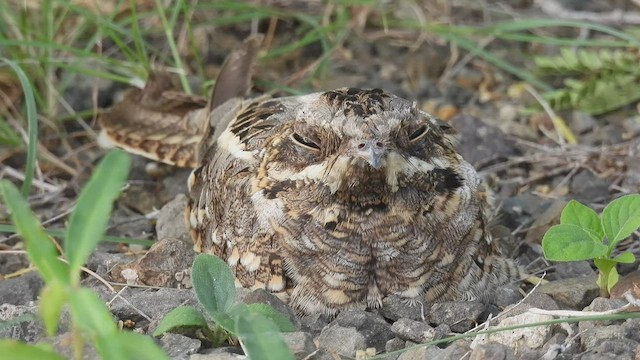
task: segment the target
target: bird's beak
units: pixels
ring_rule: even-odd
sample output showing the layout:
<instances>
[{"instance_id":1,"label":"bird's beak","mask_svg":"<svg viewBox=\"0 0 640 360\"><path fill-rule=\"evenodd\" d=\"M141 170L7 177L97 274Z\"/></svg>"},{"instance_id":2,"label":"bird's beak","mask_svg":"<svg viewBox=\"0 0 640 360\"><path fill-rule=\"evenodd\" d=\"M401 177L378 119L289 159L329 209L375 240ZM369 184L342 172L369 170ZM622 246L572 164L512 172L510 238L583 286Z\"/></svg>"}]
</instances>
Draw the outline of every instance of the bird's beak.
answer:
<instances>
[{"instance_id":1,"label":"bird's beak","mask_svg":"<svg viewBox=\"0 0 640 360\"><path fill-rule=\"evenodd\" d=\"M368 163L375 169L380 169L382 165L382 158L386 152L386 148L382 142L374 140L364 140L356 142L356 154Z\"/></svg>"}]
</instances>

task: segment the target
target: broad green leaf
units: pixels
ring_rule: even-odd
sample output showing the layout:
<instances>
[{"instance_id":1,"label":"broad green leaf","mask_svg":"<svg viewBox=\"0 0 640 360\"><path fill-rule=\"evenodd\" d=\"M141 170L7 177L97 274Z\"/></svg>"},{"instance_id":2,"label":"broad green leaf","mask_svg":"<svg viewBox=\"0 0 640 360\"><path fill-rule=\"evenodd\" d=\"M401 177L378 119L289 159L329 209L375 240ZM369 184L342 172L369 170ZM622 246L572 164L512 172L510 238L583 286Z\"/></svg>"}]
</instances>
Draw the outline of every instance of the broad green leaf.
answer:
<instances>
[{"instance_id":1,"label":"broad green leaf","mask_svg":"<svg viewBox=\"0 0 640 360\"><path fill-rule=\"evenodd\" d=\"M153 341L151 337L132 332L118 332L112 335L98 338L96 342L98 352L103 360L169 360L169 358L159 346Z\"/></svg>"},{"instance_id":2,"label":"broad green leaf","mask_svg":"<svg viewBox=\"0 0 640 360\"><path fill-rule=\"evenodd\" d=\"M208 254L200 254L196 258L192 267L192 283L199 301L210 314L226 312L232 304L235 297L235 287L234 278L229 268L225 262L219 258Z\"/></svg>"},{"instance_id":3,"label":"broad green leaf","mask_svg":"<svg viewBox=\"0 0 640 360\"><path fill-rule=\"evenodd\" d=\"M611 259L619 263L634 263L635 261L635 255L629 251L625 251L613 259Z\"/></svg>"},{"instance_id":4,"label":"broad green leaf","mask_svg":"<svg viewBox=\"0 0 640 360\"><path fill-rule=\"evenodd\" d=\"M609 247L599 242L601 241L591 233L584 230L579 226L571 224L560 224L551 227L545 234L542 241L543 252L546 259L554 261L575 261L591 259L606 255Z\"/></svg>"},{"instance_id":5,"label":"broad green leaf","mask_svg":"<svg viewBox=\"0 0 640 360\"><path fill-rule=\"evenodd\" d=\"M30 345L14 340L0 340L0 354L4 354L13 360L33 360L37 359L58 360L65 360L65 358L54 352L36 346Z\"/></svg>"},{"instance_id":6,"label":"broad green leaf","mask_svg":"<svg viewBox=\"0 0 640 360\"><path fill-rule=\"evenodd\" d=\"M90 254L101 240L106 229L113 206L113 202L118 196L128 176L131 161L129 155L120 150L112 150L99 163L94 173L80 194L76 207L71 215L64 247L75 284L79 279L79 270Z\"/></svg>"},{"instance_id":7,"label":"broad green leaf","mask_svg":"<svg viewBox=\"0 0 640 360\"><path fill-rule=\"evenodd\" d=\"M113 319L112 315L98 295L91 290L86 288L82 288L69 293L69 303L72 315L76 324L83 330L97 337L108 337L117 333L117 328Z\"/></svg>"},{"instance_id":8,"label":"broad green leaf","mask_svg":"<svg viewBox=\"0 0 640 360\"><path fill-rule=\"evenodd\" d=\"M608 239L610 248L612 248L620 241L628 237L634 231L640 227L640 194L634 194L632 195L626 195L611 202L604 210L602 214L602 224L606 235Z\"/></svg>"},{"instance_id":9,"label":"broad green leaf","mask_svg":"<svg viewBox=\"0 0 640 360\"><path fill-rule=\"evenodd\" d=\"M235 305L224 313L222 312L217 312L209 313L211 317L217 325L226 331L232 334L235 334L235 320L240 313L248 312L245 304L239 304ZM239 309L241 308L237 305L241 305L245 306L243 311Z\"/></svg>"},{"instance_id":10,"label":"broad green leaf","mask_svg":"<svg viewBox=\"0 0 640 360\"><path fill-rule=\"evenodd\" d=\"M589 230L598 235L602 239L604 235L600 219L596 212L592 209L575 200L571 200L564 208L561 215L561 224L573 224L579 226L585 230Z\"/></svg>"},{"instance_id":11,"label":"broad green leaf","mask_svg":"<svg viewBox=\"0 0 640 360\"><path fill-rule=\"evenodd\" d=\"M196 309L190 306L180 306L167 313L158 326L152 335L157 336L161 335L170 330L180 327L207 327L207 322L203 315Z\"/></svg>"},{"instance_id":12,"label":"broad green leaf","mask_svg":"<svg viewBox=\"0 0 640 360\"><path fill-rule=\"evenodd\" d=\"M236 321L236 325L237 335L247 353L248 358L255 360L285 360L294 358L283 339L276 325L271 321L265 317L255 312L240 314Z\"/></svg>"},{"instance_id":13,"label":"broad green leaf","mask_svg":"<svg viewBox=\"0 0 640 360\"><path fill-rule=\"evenodd\" d=\"M55 335L57 328L62 307L67 300L68 293L65 286L58 282L53 282L42 289L40 296L43 301L40 302L39 311L47 332L51 336Z\"/></svg>"},{"instance_id":14,"label":"broad green leaf","mask_svg":"<svg viewBox=\"0 0 640 360\"><path fill-rule=\"evenodd\" d=\"M281 332L292 332L297 330L290 320L281 313L268 304L259 303L247 304L249 312L253 313L257 313L262 315L272 321L278 327Z\"/></svg>"},{"instance_id":15,"label":"broad green leaf","mask_svg":"<svg viewBox=\"0 0 640 360\"><path fill-rule=\"evenodd\" d=\"M619 279L619 275L615 266L610 271L608 275L607 286L607 292L610 293L612 288L616 285Z\"/></svg>"},{"instance_id":16,"label":"broad green leaf","mask_svg":"<svg viewBox=\"0 0 640 360\"><path fill-rule=\"evenodd\" d=\"M70 282L68 266L63 262L58 259L59 254L55 246L43 230L40 223L31 211L28 204L12 183L4 180L0 182L0 188L5 202L8 208L11 212L11 218L16 227L18 232L25 242L29 259L35 265L47 284L57 281L67 284Z\"/></svg>"}]
</instances>

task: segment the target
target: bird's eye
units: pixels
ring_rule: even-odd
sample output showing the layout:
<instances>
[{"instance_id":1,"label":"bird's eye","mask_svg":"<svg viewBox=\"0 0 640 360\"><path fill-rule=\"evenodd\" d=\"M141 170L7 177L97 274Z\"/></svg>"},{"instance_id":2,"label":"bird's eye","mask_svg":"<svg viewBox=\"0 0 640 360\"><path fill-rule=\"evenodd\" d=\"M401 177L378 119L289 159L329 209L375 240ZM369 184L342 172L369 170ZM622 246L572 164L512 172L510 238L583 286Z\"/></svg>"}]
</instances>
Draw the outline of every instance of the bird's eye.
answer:
<instances>
[{"instance_id":1,"label":"bird's eye","mask_svg":"<svg viewBox=\"0 0 640 360\"><path fill-rule=\"evenodd\" d=\"M320 146L314 141L308 138L297 133L294 133L291 137L294 141L296 143L301 146L311 150L320 150Z\"/></svg>"},{"instance_id":2,"label":"bird's eye","mask_svg":"<svg viewBox=\"0 0 640 360\"><path fill-rule=\"evenodd\" d=\"M426 125L422 125L414 131L409 135L409 141L414 142L422 138L426 135L428 131L428 127Z\"/></svg>"}]
</instances>

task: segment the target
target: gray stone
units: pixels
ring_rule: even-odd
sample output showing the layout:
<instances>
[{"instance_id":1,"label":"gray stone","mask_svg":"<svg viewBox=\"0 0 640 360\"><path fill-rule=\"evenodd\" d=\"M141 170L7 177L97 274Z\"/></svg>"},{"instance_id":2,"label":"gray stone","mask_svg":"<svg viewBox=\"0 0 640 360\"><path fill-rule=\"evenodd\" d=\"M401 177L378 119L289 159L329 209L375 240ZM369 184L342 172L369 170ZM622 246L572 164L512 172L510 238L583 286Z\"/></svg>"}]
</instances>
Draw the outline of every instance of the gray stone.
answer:
<instances>
[{"instance_id":1,"label":"gray stone","mask_svg":"<svg viewBox=\"0 0 640 360\"><path fill-rule=\"evenodd\" d=\"M465 358L471 350L470 347L470 340L459 340L452 343L445 348L439 354L438 359L457 360Z\"/></svg>"},{"instance_id":2,"label":"gray stone","mask_svg":"<svg viewBox=\"0 0 640 360\"><path fill-rule=\"evenodd\" d=\"M500 307L504 308L510 305L515 304L522 300L522 296L519 291L519 285L513 284L514 285L499 286L495 291L494 304Z\"/></svg>"},{"instance_id":3,"label":"gray stone","mask_svg":"<svg viewBox=\"0 0 640 360\"><path fill-rule=\"evenodd\" d=\"M165 333L159 340L160 344L169 357L176 360L184 360L189 359L189 355L197 353L201 346L201 341L199 340L190 338L182 335L170 333Z\"/></svg>"},{"instance_id":4,"label":"gray stone","mask_svg":"<svg viewBox=\"0 0 640 360\"><path fill-rule=\"evenodd\" d=\"M330 326L336 324L343 327L352 327L356 329L364 336L366 348L374 347L379 352L384 350L386 342L394 337L395 337L390 328L390 326L380 315L364 311L356 310L351 311L345 311L340 313Z\"/></svg>"},{"instance_id":5,"label":"gray stone","mask_svg":"<svg viewBox=\"0 0 640 360\"><path fill-rule=\"evenodd\" d=\"M538 289L542 292L551 296L554 300L568 308L573 309L580 310L592 302L599 294L600 290L595 281L595 278L589 277L577 277L579 278L563 279L554 281L541 285Z\"/></svg>"},{"instance_id":6,"label":"gray stone","mask_svg":"<svg viewBox=\"0 0 640 360\"><path fill-rule=\"evenodd\" d=\"M625 160L627 166L627 170L626 175L621 185L626 188L631 192L640 192L640 138L636 141L632 142L629 149L629 156Z\"/></svg>"},{"instance_id":7,"label":"gray stone","mask_svg":"<svg viewBox=\"0 0 640 360\"><path fill-rule=\"evenodd\" d=\"M510 331L502 331L478 336L474 339L473 346L476 347L482 344L495 342L505 345L511 348L518 357L525 351L529 349L540 349L545 345L551 336L553 327L551 325L531 327L526 325L533 323L552 320L554 318L549 315L543 315L525 312L517 315L502 318L496 328L501 328L513 326L524 326Z\"/></svg>"},{"instance_id":8,"label":"gray stone","mask_svg":"<svg viewBox=\"0 0 640 360\"><path fill-rule=\"evenodd\" d=\"M171 201L162 207L159 213L155 229L156 229L157 237L160 240L167 238L173 238L181 240L188 243L193 246L192 240L185 219L184 220L185 209L188 203L187 197L183 194L179 194Z\"/></svg>"},{"instance_id":9,"label":"gray stone","mask_svg":"<svg viewBox=\"0 0 640 360\"><path fill-rule=\"evenodd\" d=\"M633 340L640 343L640 318L634 318L632 319L627 319L622 325L622 326L626 333L626 338Z\"/></svg>"},{"instance_id":10,"label":"gray stone","mask_svg":"<svg viewBox=\"0 0 640 360\"><path fill-rule=\"evenodd\" d=\"M437 325L444 324L448 324L453 332L461 333L469 330L478 323L479 318L487 306L477 301L462 301L460 302L445 302L433 304L430 310L429 317L429 322Z\"/></svg>"},{"instance_id":11,"label":"gray stone","mask_svg":"<svg viewBox=\"0 0 640 360\"><path fill-rule=\"evenodd\" d=\"M300 320L301 329L311 333L315 336L319 335L322 330L330 323L330 319L327 315L321 314L312 314L304 316Z\"/></svg>"},{"instance_id":12,"label":"gray stone","mask_svg":"<svg viewBox=\"0 0 640 360\"><path fill-rule=\"evenodd\" d=\"M108 276L109 271L118 265L123 265L131 262L132 256L122 253L116 253L105 251L101 248L103 244L100 244L97 251L94 251L90 256L87 262L86 266L90 269L103 278ZM93 277L88 277L83 280L83 285L88 286L94 286L90 284L97 284L100 282Z\"/></svg>"},{"instance_id":13,"label":"gray stone","mask_svg":"<svg viewBox=\"0 0 640 360\"><path fill-rule=\"evenodd\" d=\"M626 335L626 329L619 325L597 326L596 327L588 328L581 327L582 323L579 326L581 343L585 349L593 349L606 340L616 340L625 339ZM632 341L637 344L634 340L628 340Z\"/></svg>"},{"instance_id":14,"label":"gray stone","mask_svg":"<svg viewBox=\"0 0 640 360\"><path fill-rule=\"evenodd\" d=\"M330 353L334 353L346 357L354 357L357 350L367 349L365 336L358 331L355 327L344 327L337 324L333 324L323 330L316 340L317 340L319 349L325 350Z\"/></svg>"},{"instance_id":15,"label":"gray stone","mask_svg":"<svg viewBox=\"0 0 640 360\"><path fill-rule=\"evenodd\" d=\"M379 310L379 313L386 318L395 321L401 318L408 318L414 320L424 320L429 307L420 302L409 303L407 299L396 295L389 295L384 298L382 302L382 306Z\"/></svg>"},{"instance_id":16,"label":"gray stone","mask_svg":"<svg viewBox=\"0 0 640 360\"><path fill-rule=\"evenodd\" d=\"M425 343L436 339L436 330L432 327L425 323L405 318L397 320L391 327L391 330L399 337L405 340L409 340L418 343Z\"/></svg>"},{"instance_id":17,"label":"gray stone","mask_svg":"<svg viewBox=\"0 0 640 360\"><path fill-rule=\"evenodd\" d=\"M594 359L599 358L608 358L623 359L633 360L636 359L636 350L638 346L637 342L627 339L616 339L614 340L611 339L607 340L603 340L593 347L586 347L587 352L582 358Z\"/></svg>"},{"instance_id":18,"label":"gray stone","mask_svg":"<svg viewBox=\"0 0 640 360\"><path fill-rule=\"evenodd\" d=\"M506 198L503 202L499 215L505 225L511 228L516 228L519 226L529 226L531 221L535 220L543 213L550 202L530 193L526 193L515 196Z\"/></svg>"},{"instance_id":19,"label":"gray stone","mask_svg":"<svg viewBox=\"0 0 640 360\"><path fill-rule=\"evenodd\" d=\"M26 254L0 254L0 273L5 274L10 274L21 270L29 267L30 262Z\"/></svg>"},{"instance_id":20,"label":"gray stone","mask_svg":"<svg viewBox=\"0 0 640 360\"><path fill-rule=\"evenodd\" d=\"M397 360L414 360L437 359L446 359L444 356L448 354L445 350L435 346L419 346L421 347L412 348L407 350L400 355Z\"/></svg>"},{"instance_id":21,"label":"gray stone","mask_svg":"<svg viewBox=\"0 0 640 360\"><path fill-rule=\"evenodd\" d=\"M200 353L191 355L188 360L247 360L247 356L243 355L241 349L235 347L231 347L227 347L215 348L202 351Z\"/></svg>"},{"instance_id":22,"label":"gray stone","mask_svg":"<svg viewBox=\"0 0 640 360\"><path fill-rule=\"evenodd\" d=\"M591 115L587 113L580 111L573 111L572 114L571 121L569 125L572 131L577 134L581 134L585 133L589 131L597 125L596 119Z\"/></svg>"},{"instance_id":23,"label":"gray stone","mask_svg":"<svg viewBox=\"0 0 640 360\"><path fill-rule=\"evenodd\" d=\"M178 281L177 274L184 274L185 270L188 272L196 255L192 245L181 240L173 238L164 238L152 246L146 254L137 260L127 264L115 266L110 273L113 279L120 282L146 285L160 287L182 287L184 279Z\"/></svg>"},{"instance_id":24,"label":"gray stone","mask_svg":"<svg viewBox=\"0 0 640 360\"><path fill-rule=\"evenodd\" d=\"M515 356L512 350L508 347L502 344L496 343L487 343L478 346L472 350L468 360L516 360Z\"/></svg>"},{"instance_id":25,"label":"gray stone","mask_svg":"<svg viewBox=\"0 0 640 360\"><path fill-rule=\"evenodd\" d=\"M0 280L0 298L2 303L16 305L23 305L31 301L37 300L40 291L44 285L44 282L36 271L32 271L15 278Z\"/></svg>"},{"instance_id":26,"label":"gray stone","mask_svg":"<svg viewBox=\"0 0 640 360\"><path fill-rule=\"evenodd\" d=\"M172 167L173 172L169 175L162 178L163 192L164 193L174 199L178 195L187 193L187 187L188 179L193 169L179 169L175 167ZM183 211L180 215L184 218L184 207Z\"/></svg>"},{"instance_id":27,"label":"gray stone","mask_svg":"<svg viewBox=\"0 0 640 360\"><path fill-rule=\"evenodd\" d=\"M304 332L287 332L281 334L285 342L293 354L296 359L304 359L316 350L316 347L313 341L311 334Z\"/></svg>"},{"instance_id":28,"label":"gray stone","mask_svg":"<svg viewBox=\"0 0 640 360\"><path fill-rule=\"evenodd\" d=\"M530 293L524 298L522 302L511 307L507 308L508 314L509 316L513 316L521 314L528 311L531 308L538 308L548 310L557 310L560 309L558 305L549 295L542 293L537 289Z\"/></svg>"},{"instance_id":29,"label":"gray stone","mask_svg":"<svg viewBox=\"0 0 640 360\"><path fill-rule=\"evenodd\" d=\"M607 198L610 184L607 180L600 178L588 170L581 170L573 177L570 183L570 190L577 200L586 203L598 202Z\"/></svg>"},{"instance_id":30,"label":"gray stone","mask_svg":"<svg viewBox=\"0 0 640 360\"><path fill-rule=\"evenodd\" d=\"M567 262L559 262L554 265L555 270L555 274L558 279L576 278L583 277L592 277L596 275L596 273L591 267L590 263L586 261L571 261Z\"/></svg>"},{"instance_id":31,"label":"gray stone","mask_svg":"<svg viewBox=\"0 0 640 360\"><path fill-rule=\"evenodd\" d=\"M505 159L519 153L518 149L514 146L514 142L510 139L497 127L487 124L479 119L468 115L461 115L454 117L451 121L452 126L459 131L461 140L458 146L458 150L465 160L472 164L478 169ZM485 141L490 138L492 141Z\"/></svg>"},{"instance_id":32,"label":"gray stone","mask_svg":"<svg viewBox=\"0 0 640 360\"><path fill-rule=\"evenodd\" d=\"M101 296L106 302L111 301L110 308L113 314L120 319L130 319L137 322L144 321L146 316L152 319L152 323L149 326L149 332L153 332L158 323L168 312L181 305L199 306L192 289L179 289L165 288L158 290L154 290L135 288L137 289L130 288L122 292L117 298L112 293L102 293ZM145 316L139 314L142 312Z\"/></svg>"},{"instance_id":33,"label":"gray stone","mask_svg":"<svg viewBox=\"0 0 640 360\"><path fill-rule=\"evenodd\" d=\"M388 341L385 345L385 352L391 352L399 350L405 348L405 341L401 339L396 337Z\"/></svg>"},{"instance_id":34,"label":"gray stone","mask_svg":"<svg viewBox=\"0 0 640 360\"><path fill-rule=\"evenodd\" d=\"M15 325L0 330L0 339L13 339L29 343L34 343L41 339L45 334L45 329L38 316L38 310L36 306L28 305L22 305L2 304L0 307L0 321L16 321ZM19 321L19 319L24 319L24 321Z\"/></svg>"},{"instance_id":35,"label":"gray stone","mask_svg":"<svg viewBox=\"0 0 640 360\"><path fill-rule=\"evenodd\" d=\"M112 216L109 229L109 233L116 236L132 238L149 238L149 235L154 233L154 228L152 220L144 216L127 209L117 209ZM104 244L115 248L118 245L114 243Z\"/></svg>"},{"instance_id":36,"label":"gray stone","mask_svg":"<svg viewBox=\"0 0 640 360\"><path fill-rule=\"evenodd\" d=\"M625 300L619 299L614 299L599 297L597 297L587 306L582 311L590 311L599 312L608 311L619 308L623 306L627 303ZM599 320L601 321L597 321L581 322L580 324L583 330L597 326L603 326L622 322L620 321Z\"/></svg>"},{"instance_id":37,"label":"gray stone","mask_svg":"<svg viewBox=\"0 0 640 360\"><path fill-rule=\"evenodd\" d=\"M271 306L282 314L293 323L296 328L299 329L301 328L300 320L286 304L282 300L272 293L268 292L263 289L257 289L252 291L245 296L242 301L247 304L259 303L263 304L267 304Z\"/></svg>"}]
</instances>

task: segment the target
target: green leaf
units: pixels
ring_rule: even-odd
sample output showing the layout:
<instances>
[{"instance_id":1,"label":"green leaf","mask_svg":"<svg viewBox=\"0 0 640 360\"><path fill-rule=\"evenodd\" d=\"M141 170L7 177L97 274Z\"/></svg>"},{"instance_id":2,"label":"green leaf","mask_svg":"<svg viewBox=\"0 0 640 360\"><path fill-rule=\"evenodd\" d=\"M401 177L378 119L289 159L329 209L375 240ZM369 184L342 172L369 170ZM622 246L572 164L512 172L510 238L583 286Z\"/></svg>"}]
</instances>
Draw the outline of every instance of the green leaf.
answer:
<instances>
[{"instance_id":1,"label":"green leaf","mask_svg":"<svg viewBox=\"0 0 640 360\"><path fill-rule=\"evenodd\" d=\"M625 251L613 259L611 259L619 263L625 263L629 264L635 262L635 255L629 251Z\"/></svg>"},{"instance_id":2,"label":"green leaf","mask_svg":"<svg viewBox=\"0 0 640 360\"><path fill-rule=\"evenodd\" d=\"M65 358L54 352L36 346L30 345L14 340L0 340L0 354L10 354L10 358L13 360L32 360L36 359L59 360L65 360Z\"/></svg>"},{"instance_id":3,"label":"green leaf","mask_svg":"<svg viewBox=\"0 0 640 360\"><path fill-rule=\"evenodd\" d=\"M8 181L4 180L0 182L0 188L6 204L11 213L11 218L16 227L18 232L25 242L29 259L33 262L44 279L47 284L57 281L67 284L70 282L69 277L69 271L67 265L58 259L59 254L55 246L43 230L40 223L31 211L28 204L20 194L15 186Z\"/></svg>"},{"instance_id":4,"label":"green leaf","mask_svg":"<svg viewBox=\"0 0 640 360\"><path fill-rule=\"evenodd\" d=\"M25 101L28 129L27 155L24 172L25 176L21 192L24 197L27 197L31 188L36 166L38 137L38 119L33 86L27 75L17 63L5 58L0 58L0 61L2 61L11 67L18 77L25 97Z\"/></svg>"},{"instance_id":5,"label":"green leaf","mask_svg":"<svg viewBox=\"0 0 640 360\"><path fill-rule=\"evenodd\" d=\"M114 322L112 315L98 295L91 290L86 288L82 288L76 290L69 294L69 303L74 322L83 330L97 337L107 337L112 336L117 333L117 328Z\"/></svg>"},{"instance_id":6,"label":"green leaf","mask_svg":"<svg viewBox=\"0 0 640 360\"><path fill-rule=\"evenodd\" d=\"M212 315L216 313L225 313L231 306L235 297L235 287L234 278L229 268L225 262L219 258L208 254L199 254L196 258L192 267L192 281L198 300L208 312Z\"/></svg>"},{"instance_id":7,"label":"green leaf","mask_svg":"<svg viewBox=\"0 0 640 360\"><path fill-rule=\"evenodd\" d=\"M234 306L225 313L221 312L216 312L210 313L211 318L214 320L215 324L224 330L232 334L235 334L235 320L240 312L237 306ZM240 305L247 305L243 304L237 304ZM247 312L246 308L244 308Z\"/></svg>"},{"instance_id":8,"label":"green leaf","mask_svg":"<svg viewBox=\"0 0 640 360\"><path fill-rule=\"evenodd\" d=\"M174 309L164 317L153 334L155 336L159 336L172 329L179 327L198 327L203 328L208 326L207 322L203 315L196 309L190 306L181 306Z\"/></svg>"},{"instance_id":9,"label":"green leaf","mask_svg":"<svg viewBox=\"0 0 640 360\"><path fill-rule=\"evenodd\" d=\"M611 202L604 210L602 214L602 224L606 235L608 239L611 250L617 243L626 238L634 231L640 227L640 194L634 194L632 195L626 195Z\"/></svg>"},{"instance_id":10,"label":"green leaf","mask_svg":"<svg viewBox=\"0 0 640 360\"><path fill-rule=\"evenodd\" d=\"M616 285L619 279L619 275L615 266L610 270L610 271L608 275L607 285L607 289L608 293L610 293L612 288Z\"/></svg>"},{"instance_id":11,"label":"green leaf","mask_svg":"<svg viewBox=\"0 0 640 360\"><path fill-rule=\"evenodd\" d=\"M168 360L169 358L164 352L150 337L140 334L132 332L118 332L112 335L98 338L96 343L98 352L104 360Z\"/></svg>"},{"instance_id":12,"label":"green leaf","mask_svg":"<svg viewBox=\"0 0 640 360\"><path fill-rule=\"evenodd\" d=\"M599 239L591 233L576 225L570 224L560 224L551 227L545 234L542 241L543 252L546 259L554 261L575 261L591 259L606 255L608 250L607 246L601 243Z\"/></svg>"},{"instance_id":13,"label":"green leaf","mask_svg":"<svg viewBox=\"0 0 640 360\"><path fill-rule=\"evenodd\" d=\"M131 161L129 155L120 150L113 150L106 155L98 165L93 175L80 194L76 207L71 215L64 247L75 284L79 279L79 270L90 254L101 240L106 229L113 206L113 202L118 196L128 176Z\"/></svg>"},{"instance_id":14,"label":"green leaf","mask_svg":"<svg viewBox=\"0 0 640 360\"><path fill-rule=\"evenodd\" d=\"M246 313L240 315L236 321L237 335L247 353L248 358L255 360L285 360L294 358L283 339L276 325L271 321L265 317L257 313Z\"/></svg>"},{"instance_id":15,"label":"green leaf","mask_svg":"<svg viewBox=\"0 0 640 360\"><path fill-rule=\"evenodd\" d=\"M256 313L260 314L270 320L278 327L281 332L292 332L297 330L290 320L280 312L275 309L271 306L267 304L259 303L255 303L253 304L248 304L247 306L250 313Z\"/></svg>"},{"instance_id":16,"label":"green leaf","mask_svg":"<svg viewBox=\"0 0 640 360\"><path fill-rule=\"evenodd\" d=\"M571 200L564 208L561 215L561 224L574 224L586 230L590 230L602 239L604 235L600 219L596 212L592 209L575 200Z\"/></svg>"},{"instance_id":17,"label":"green leaf","mask_svg":"<svg viewBox=\"0 0 640 360\"><path fill-rule=\"evenodd\" d=\"M53 282L42 289L40 296L41 299L46 299L46 301L41 301L40 303L39 312L48 333L52 337L56 332L60 314L62 307L66 301L68 294L65 286L58 282Z\"/></svg>"}]
</instances>

